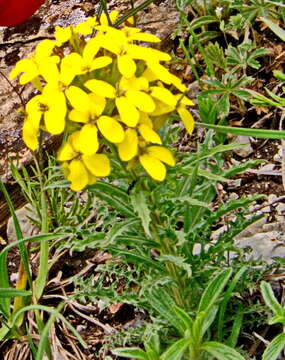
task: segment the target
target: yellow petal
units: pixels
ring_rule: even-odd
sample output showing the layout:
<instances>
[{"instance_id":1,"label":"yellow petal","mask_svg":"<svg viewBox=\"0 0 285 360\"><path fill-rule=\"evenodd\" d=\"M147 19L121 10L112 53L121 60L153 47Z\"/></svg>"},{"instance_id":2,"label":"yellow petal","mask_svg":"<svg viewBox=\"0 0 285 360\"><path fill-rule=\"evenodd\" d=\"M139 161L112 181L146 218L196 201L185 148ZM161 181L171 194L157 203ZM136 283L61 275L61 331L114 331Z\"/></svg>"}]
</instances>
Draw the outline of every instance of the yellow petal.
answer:
<instances>
[{"instance_id":1,"label":"yellow petal","mask_svg":"<svg viewBox=\"0 0 285 360\"><path fill-rule=\"evenodd\" d=\"M108 56L101 56L92 61L90 68L90 70L94 70L106 67L108 65L112 62L112 58Z\"/></svg>"},{"instance_id":2,"label":"yellow petal","mask_svg":"<svg viewBox=\"0 0 285 360\"><path fill-rule=\"evenodd\" d=\"M117 58L118 63L118 67L119 71L124 77L129 78L133 77L136 71L136 64L134 61L131 57L127 55L122 55L121 57L120 54Z\"/></svg>"},{"instance_id":3,"label":"yellow petal","mask_svg":"<svg viewBox=\"0 0 285 360\"><path fill-rule=\"evenodd\" d=\"M70 40L72 34L71 31L71 27L69 26L65 28L59 27L61 26L56 26L54 35L56 39L57 43L57 46L61 46L62 44Z\"/></svg>"},{"instance_id":4,"label":"yellow petal","mask_svg":"<svg viewBox=\"0 0 285 360\"><path fill-rule=\"evenodd\" d=\"M136 91L143 90L147 91L149 87L149 85L148 81L145 77L141 76L142 77L134 77L136 76L129 78L122 77L119 84L119 88L126 91L128 90L132 90Z\"/></svg>"},{"instance_id":5,"label":"yellow petal","mask_svg":"<svg viewBox=\"0 0 285 360\"><path fill-rule=\"evenodd\" d=\"M109 141L113 143L119 143L123 141L125 136L123 128L119 122L108 116L101 116L97 121L97 125L100 131L105 138Z\"/></svg>"},{"instance_id":6,"label":"yellow petal","mask_svg":"<svg viewBox=\"0 0 285 360\"><path fill-rule=\"evenodd\" d=\"M134 127L136 126L139 120L139 112L136 108L126 97L122 96L123 97L117 97L115 101L116 105L117 108L122 122L126 124L127 126Z\"/></svg>"},{"instance_id":7,"label":"yellow petal","mask_svg":"<svg viewBox=\"0 0 285 360\"><path fill-rule=\"evenodd\" d=\"M174 110L175 110L175 106L170 106L165 103L162 102L158 100L155 100L156 107L154 111L149 115L154 116L158 116L170 113L171 112Z\"/></svg>"},{"instance_id":8,"label":"yellow petal","mask_svg":"<svg viewBox=\"0 0 285 360\"><path fill-rule=\"evenodd\" d=\"M152 117L153 128L156 132L157 131L164 126L165 123L169 116L168 114L163 114L163 115Z\"/></svg>"},{"instance_id":9,"label":"yellow petal","mask_svg":"<svg viewBox=\"0 0 285 360\"><path fill-rule=\"evenodd\" d=\"M83 61L82 57L77 53L71 53L63 58L61 62L60 69L60 80L63 84L67 86L68 85L72 82L75 76L82 73Z\"/></svg>"},{"instance_id":10,"label":"yellow petal","mask_svg":"<svg viewBox=\"0 0 285 360\"><path fill-rule=\"evenodd\" d=\"M160 138L158 134L147 125L143 124L139 126L139 131L143 138L148 142L159 144L161 144L162 143Z\"/></svg>"},{"instance_id":11,"label":"yellow petal","mask_svg":"<svg viewBox=\"0 0 285 360\"><path fill-rule=\"evenodd\" d=\"M145 114L142 110L140 113L140 117L139 122L140 124L144 124L148 126L148 127L152 129L153 128L153 124L152 120L146 112Z\"/></svg>"},{"instance_id":12,"label":"yellow petal","mask_svg":"<svg viewBox=\"0 0 285 360\"><path fill-rule=\"evenodd\" d=\"M115 10L113 10L109 13L109 17L110 19L112 24L114 23L119 15L119 11ZM108 21L107 17L105 13L102 13L101 17L100 15L100 24L103 25L108 25Z\"/></svg>"},{"instance_id":13,"label":"yellow petal","mask_svg":"<svg viewBox=\"0 0 285 360\"><path fill-rule=\"evenodd\" d=\"M118 143L118 148L119 156L122 161L128 161L135 157L137 155L138 151L138 137L136 131L133 129L127 129L125 133L125 137L124 141L119 144Z\"/></svg>"},{"instance_id":14,"label":"yellow petal","mask_svg":"<svg viewBox=\"0 0 285 360\"><path fill-rule=\"evenodd\" d=\"M74 86L70 86L65 92L66 96L68 99L73 108L74 108L79 111L85 112L89 110L90 108L90 100L88 94L78 87Z\"/></svg>"},{"instance_id":15,"label":"yellow petal","mask_svg":"<svg viewBox=\"0 0 285 360\"><path fill-rule=\"evenodd\" d=\"M152 42L157 43L161 41L158 37L152 34L148 33L143 33L139 32L139 33L132 34L130 37L130 39L134 41L134 40L139 41L148 42Z\"/></svg>"},{"instance_id":16,"label":"yellow petal","mask_svg":"<svg viewBox=\"0 0 285 360\"><path fill-rule=\"evenodd\" d=\"M100 46L98 40L95 38L93 38L89 40L85 46L83 52L83 56L84 60L88 63L91 63L94 58L98 52L100 48Z\"/></svg>"},{"instance_id":17,"label":"yellow petal","mask_svg":"<svg viewBox=\"0 0 285 360\"><path fill-rule=\"evenodd\" d=\"M73 159L77 154L75 150L73 148L69 142L65 142L60 148L57 154L57 160L60 161L67 161Z\"/></svg>"},{"instance_id":18,"label":"yellow petal","mask_svg":"<svg viewBox=\"0 0 285 360\"><path fill-rule=\"evenodd\" d=\"M96 126L92 124L86 124L81 128L79 138L79 148L82 153L87 155L91 155L97 152L99 147L98 139L97 135L98 131Z\"/></svg>"},{"instance_id":19,"label":"yellow petal","mask_svg":"<svg viewBox=\"0 0 285 360\"><path fill-rule=\"evenodd\" d=\"M37 62L40 62L42 59L47 58L50 56L56 44L55 42L49 39L45 39L39 43L36 47L35 52L35 58Z\"/></svg>"},{"instance_id":20,"label":"yellow petal","mask_svg":"<svg viewBox=\"0 0 285 360\"><path fill-rule=\"evenodd\" d=\"M193 106L195 105L192 100L191 100L186 96L185 95L180 93L181 94L176 94L175 96L177 100L178 104L186 105L189 106Z\"/></svg>"},{"instance_id":21,"label":"yellow petal","mask_svg":"<svg viewBox=\"0 0 285 360\"><path fill-rule=\"evenodd\" d=\"M23 140L27 147L34 151L35 150L36 150L39 144L38 139L39 128L34 126L34 124L30 121L28 121L26 120L23 125L22 133L23 135Z\"/></svg>"},{"instance_id":22,"label":"yellow petal","mask_svg":"<svg viewBox=\"0 0 285 360\"><path fill-rule=\"evenodd\" d=\"M87 123L89 121L90 115L88 111L84 112L79 111L75 109L74 109L69 112L68 116L71 121L82 123Z\"/></svg>"},{"instance_id":23,"label":"yellow petal","mask_svg":"<svg viewBox=\"0 0 285 360\"><path fill-rule=\"evenodd\" d=\"M152 82L159 79L159 78L148 66L143 73L142 76L146 78L149 82Z\"/></svg>"},{"instance_id":24,"label":"yellow petal","mask_svg":"<svg viewBox=\"0 0 285 360\"><path fill-rule=\"evenodd\" d=\"M178 113L181 118L182 121L186 129L189 134L193 134L191 133L193 132L195 123L192 114L184 107L186 106L179 106L177 110Z\"/></svg>"},{"instance_id":25,"label":"yellow petal","mask_svg":"<svg viewBox=\"0 0 285 360\"><path fill-rule=\"evenodd\" d=\"M149 113L154 111L155 109L155 104L151 96L141 91L136 91L130 90L126 92L126 96L128 100L140 110Z\"/></svg>"},{"instance_id":26,"label":"yellow petal","mask_svg":"<svg viewBox=\"0 0 285 360\"><path fill-rule=\"evenodd\" d=\"M83 155L82 159L84 163L87 168L94 176L101 177L105 177L109 175L111 171L111 168L109 158L104 154L94 154L92 155Z\"/></svg>"},{"instance_id":27,"label":"yellow petal","mask_svg":"<svg viewBox=\"0 0 285 360\"><path fill-rule=\"evenodd\" d=\"M92 185L96 183L97 179L96 180L96 176L95 176L89 172L88 173L88 185Z\"/></svg>"},{"instance_id":28,"label":"yellow petal","mask_svg":"<svg viewBox=\"0 0 285 360\"><path fill-rule=\"evenodd\" d=\"M104 97L97 95L94 93L90 93L89 95L88 93L90 100L90 111L92 115L98 116L102 114L104 110L106 105L106 101Z\"/></svg>"},{"instance_id":29,"label":"yellow petal","mask_svg":"<svg viewBox=\"0 0 285 360\"><path fill-rule=\"evenodd\" d=\"M16 65L12 71L10 72L9 79L13 79L20 74L23 73L19 79L19 83L22 85L27 83L31 81L39 75L39 71L38 67L33 60L29 59L22 59L16 63Z\"/></svg>"},{"instance_id":30,"label":"yellow petal","mask_svg":"<svg viewBox=\"0 0 285 360\"><path fill-rule=\"evenodd\" d=\"M157 79L159 79L165 83L167 84L171 84L173 79L172 74L162 65L157 62L150 62L149 64L148 62L148 66L151 70L157 77Z\"/></svg>"},{"instance_id":31,"label":"yellow petal","mask_svg":"<svg viewBox=\"0 0 285 360\"><path fill-rule=\"evenodd\" d=\"M116 91L114 87L110 84L107 82L101 80L93 79L92 80L88 80L88 81L84 83L84 86L94 93L100 96L108 98L115 98Z\"/></svg>"},{"instance_id":32,"label":"yellow petal","mask_svg":"<svg viewBox=\"0 0 285 360\"><path fill-rule=\"evenodd\" d=\"M157 159L147 154L146 154L139 156L139 158L140 162L143 167L152 178L158 181L162 181L165 179L166 173L166 169L163 163Z\"/></svg>"},{"instance_id":33,"label":"yellow petal","mask_svg":"<svg viewBox=\"0 0 285 360\"><path fill-rule=\"evenodd\" d=\"M44 60L46 61L42 61L39 65L39 70L44 79L47 83L50 83L57 84L59 79L59 72L57 64L52 61Z\"/></svg>"},{"instance_id":34,"label":"yellow petal","mask_svg":"<svg viewBox=\"0 0 285 360\"><path fill-rule=\"evenodd\" d=\"M188 89L187 88L178 77L172 74L171 73L172 79L172 83L179 91L184 92Z\"/></svg>"},{"instance_id":35,"label":"yellow petal","mask_svg":"<svg viewBox=\"0 0 285 360\"><path fill-rule=\"evenodd\" d=\"M159 50L151 48L144 47L137 45L131 44L127 46L127 51L129 56L130 56L134 59L140 59L149 62L158 61L156 62L163 61L170 61L172 57L168 54Z\"/></svg>"},{"instance_id":36,"label":"yellow petal","mask_svg":"<svg viewBox=\"0 0 285 360\"><path fill-rule=\"evenodd\" d=\"M80 152L80 130L73 132L69 137L69 139L68 139L73 148L76 152Z\"/></svg>"},{"instance_id":37,"label":"yellow petal","mask_svg":"<svg viewBox=\"0 0 285 360\"><path fill-rule=\"evenodd\" d=\"M61 92L56 92L52 94L47 92L46 96L49 104L48 103L49 110L44 113L45 126L46 126L47 131L51 133L52 134L58 134L62 133L65 127L65 118L67 110L66 106L66 102L64 94Z\"/></svg>"},{"instance_id":38,"label":"yellow petal","mask_svg":"<svg viewBox=\"0 0 285 360\"><path fill-rule=\"evenodd\" d=\"M166 148L158 146L149 146L147 149L149 155L171 166L174 166L175 164L175 160L171 152Z\"/></svg>"},{"instance_id":39,"label":"yellow petal","mask_svg":"<svg viewBox=\"0 0 285 360\"><path fill-rule=\"evenodd\" d=\"M89 180L88 173L83 163L79 160L75 159L76 160L72 160L68 167L69 173L67 178L71 183L70 188L75 191L79 191L86 187L86 184L87 186Z\"/></svg>"},{"instance_id":40,"label":"yellow petal","mask_svg":"<svg viewBox=\"0 0 285 360\"><path fill-rule=\"evenodd\" d=\"M151 96L172 107L175 107L176 105L176 99L174 95L167 89L163 87L158 86L154 86L150 88L151 90Z\"/></svg>"}]
</instances>

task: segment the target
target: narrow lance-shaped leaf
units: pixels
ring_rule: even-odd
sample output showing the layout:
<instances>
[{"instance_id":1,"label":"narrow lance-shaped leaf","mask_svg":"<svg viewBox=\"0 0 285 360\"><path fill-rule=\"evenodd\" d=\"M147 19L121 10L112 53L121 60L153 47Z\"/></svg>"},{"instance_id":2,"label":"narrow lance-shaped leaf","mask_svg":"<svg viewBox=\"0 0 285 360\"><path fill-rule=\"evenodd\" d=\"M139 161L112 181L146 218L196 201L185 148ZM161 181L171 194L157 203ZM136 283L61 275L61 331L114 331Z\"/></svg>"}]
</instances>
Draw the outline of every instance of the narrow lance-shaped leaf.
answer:
<instances>
[{"instance_id":1,"label":"narrow lance-shaped leaf","mask_svg":"<svg viewBox=\"0 0 285 360\"><path fill-rule=\"evenodd\" d=\"M279 315L282 316L283 312L282 306L279 304L277 300L269 283L267 283L264 281L262 281L261 284L261 290L263 298L267 306L272 310L275 315Z\"/></svg>"},{"instance_id":2,"label":"narrow lance-shaped leaf","mask_svg":"<svg viewBox=\"0 0 285 360\"><path fill-rule=\"evenodd\" d=\"M163 360L180 360L184 354L190 343L190 339L188 338L182 338L169 347L161 356L160 359Z\"/></svg>"},{"instance_id":3,"label":"narrow lance-shaped leaf","mask_svg":"<svg viewBox=\"0 0 285 360\"><path fill-rule=\"evenodd\" d=\"M224 133L228 133L240 135L244 135L258 138L275 139L285 139L285 131L274 130L252 129L250 129L239 127L224 126L208 124L204 123L197 122L196 125L216 130L218 132Z\"/></svg>"},{"instance_id":4,"label":"narrow lance-shaped leaf","mask_svg":"<svg viewBox=\"0 0 285 360\"><path fill-rule=\"evenodd\" d=\"M13 288L0 288L0 298L6 298L17 297L28 296L32 295L31 291L22 290L18 290Z\"/></svg>"},{"instance_id":5,"label":"narrow lance-shaped leaf","mask_svg":"<svg viewBox=\"0 0 285 360\"><path fill-rule=\"evenodd\" d=\"M279 26L275 23L268 19L269 18L260 17L261 20L276 34L279 38L285 42L285 31Z\"/></svg>"},{"instance_id":6,"label":"narrow lance-shaped leaf","mask_svg":"<svg viewBox=\"0 0 285 360\"><path fill-rule=\"evenodd\" d=\"M130 217L133 217L134 215L132 208L129 201L129 197L127 193L123 190L113 185L103 182L98 181L95 185L91 185L88 189L94 193L98 198L106 202L108 205L113 207L117 211L123 215Z\"/></svg>"},{"instance_id":7,"label":"narrow lance-shaped leaf","mask_svg":"<svg viewBox=\"0 0 285 360\"><path fill-rule=\"evenodd\" d=\"M212 341L208 341L210 342L206 342L201 346L201 350L205 350L206 351L216 359L219 360L245 360L243 356L239 354L236 350L230 347L220 343Z\"/></svg>"},{"instance_id":8,"label":"narrow lance-shaped leaf","mask_svg":"<svg viewBox=\"0 0 285 360\"><path fill-rule=\"evenodd\" d=\"M143 360L148 360L148 357L146 353L142 350L138 348L118 348L112 351L113 354L121 357L136 359Z\"/></svg>"},{"instance_id":9,"label":"narrow lance-shaped leaf","mask_svg":"<svg viewBox=\"0 0 285 360\"><path fill-rule=\"evenodd\" d=\"M262 359L263 360L275 360L280 357L279 356L282 350L284 350L285 346L285 333L281 333L273 339L271 343L268 345L263 354Z\"/></svg>"},{"instance_id":10,"label":"narrow lance-shaped leaf","mask_svg":"<svg viewBox=\"0 0 285 360\"><path fill-rule=\"evenodd\" d=\"M205 290L200 301L198 311L199 312L203 311L211 307L217 300L228 281L230 277L232 272L232 271L231 267L221 272L217 275L216 275L214 279L210 281Z\"/></svg>"}]
</instances>

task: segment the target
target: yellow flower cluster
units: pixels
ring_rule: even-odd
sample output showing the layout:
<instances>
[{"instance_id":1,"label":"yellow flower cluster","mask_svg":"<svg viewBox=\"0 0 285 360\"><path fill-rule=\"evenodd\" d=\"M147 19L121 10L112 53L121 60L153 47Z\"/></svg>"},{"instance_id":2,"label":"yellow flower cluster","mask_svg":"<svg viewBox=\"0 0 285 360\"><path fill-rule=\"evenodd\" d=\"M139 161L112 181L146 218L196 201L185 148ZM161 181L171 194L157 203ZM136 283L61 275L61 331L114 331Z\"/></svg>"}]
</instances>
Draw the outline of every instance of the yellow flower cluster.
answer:
<instances>
[{"instance_id":1,"label":"yellow flower cluster","mask_svg":"<svg viewBox=\"0 0 285 360\"><path fill-rule=\"evenodd\" d=\"M33 83L38 92L27 104L25 110L26 116L23 127L23 140L30 149L35 150L39 145L39 131L43 130L53 134L65 133L64 141L58 153L58 161L62 162L65 174L73 190L80 190L89 184L94 184L97 177L105 177L110 174L111 168L106 145L113 144L121 161L127 163L128 168L141 167L154 179L162 182L166 175L166 165L175 166L175 160L171 152L163 146L158 131L170 113L177 111L189 133L193 132L194 120L187 107L194 104L184 95L186 88L178 77L172 74L160 63L170 61L171 57L166 53L153 48L138 45L138 42L160 42L159 38L151 34L141 32L140 28L125 26L119 29L109 26L105 15L102 15L99 23L93 18L89 18L81 24L64 28L56 27L54 41L46 39L39 43L31 57L19 61L10 74L10 80L18 76L20 84ZM110 15L112 22L116 20L118 13L113 11Z\"/></svg>"}]
</instances>

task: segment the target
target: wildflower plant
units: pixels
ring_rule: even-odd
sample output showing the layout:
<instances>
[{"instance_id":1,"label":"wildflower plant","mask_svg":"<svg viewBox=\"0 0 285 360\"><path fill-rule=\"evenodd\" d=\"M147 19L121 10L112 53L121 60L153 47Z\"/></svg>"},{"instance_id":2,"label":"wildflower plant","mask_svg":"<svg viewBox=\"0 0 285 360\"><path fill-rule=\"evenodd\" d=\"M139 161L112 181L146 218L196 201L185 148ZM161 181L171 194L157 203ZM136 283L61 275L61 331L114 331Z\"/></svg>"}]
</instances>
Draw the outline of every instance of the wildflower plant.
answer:
<instances>
[{"instance_id":1,"label":"wildflower plant","mask_svg":"<svg viewBox=\"0 0 285 360\"><path fill-rule=\"evenodd\" d=\"M170 113L176 112L181 118L188 132L193 133L194 121L187 107L193 105L192 101L184 95L187 89L180 79L168 71L165 63L171 60L170 55L157 49L138 44L159 43L160 39L153 34L143 33L140 28L123 25L120 29L109 25L104 13L98 22L93 18L88 18L85 22L64 28L57 26L55 32L55 40L47 39L38 44L33 54L28 58L20 60L10 74L10 80L18 76L20 84L33 83L38 93L26 104L23 131L23 141L33 151L39 147L39 137L41 130L55 135L64 133L63 142L57 156L66 177L70 181L72 190L78 191L95 182L98 177L107 177L111 172L110 152L113 151L125 168L140 175L144 169L154 180L161 181L166 177L166 165L175 166L175 160L172 152L163 145L159 132ZM116 20L118 12L114 11L109 15L112 22Z\"/></svg>"}]
</instances>

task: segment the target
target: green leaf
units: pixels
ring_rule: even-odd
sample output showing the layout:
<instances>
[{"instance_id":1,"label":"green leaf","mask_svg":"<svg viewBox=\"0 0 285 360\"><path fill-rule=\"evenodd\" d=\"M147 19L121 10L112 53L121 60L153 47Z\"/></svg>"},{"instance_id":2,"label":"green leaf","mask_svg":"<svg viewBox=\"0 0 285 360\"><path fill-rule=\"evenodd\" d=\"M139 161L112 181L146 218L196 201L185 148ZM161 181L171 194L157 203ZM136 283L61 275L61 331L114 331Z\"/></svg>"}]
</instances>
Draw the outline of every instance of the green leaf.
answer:
<instances>
[{"instance_id":1,"label":"green leaf","mask_svg":"<svg viewBox=\"0 0 285 360\"><path fill-rule=\"evenodd\" d=\"M141 360L148 360L148 357L146 353L142 350L138 348L116 348L118 349L112 350L112 352L113 354L119 356L127 358L133 358Z\"/></svg>"},{"instance_id":2,"label":"green leaf","mask_svg":"<svg viewBox=\"0 0 285 360\"><path fill-rule=\"evenodd\" d=\"M166 255L161 255L157 258L158 260L164 262L162 263L169 262L174 263L176 267L181 269L185 271L187 274L187 275L189 279L192 275L192 268L190 264L188 262L187 264L187 259L181 256L171 255L164 254Z\"/></svg>"},{"instance_id":3,"label":"green leaf","mask_svg":"<svg viewBox=\"0 0 285 360\"><path fill-rule=\"evenodd\" d=\"M219 21L216 16L206 15L208 16L203 16L196 18L193 19L189 25L191 26L192 30L195 30L203 26L207 25L211 23L217 22Z\"/></svg>"},{"instance_id":4,"label":"green leaf","mask_svg":"<svg viewBox=\"0 0 285 360\"><path fill-rule=\"evenodd\" d=\"M212 180L216 182L226 182L229 180L224 177L220 175L212 173L212 172L199 168L198 171L198 176L200 176L204 177L209 180Z\"/></svg>"},{"instance_id":5,"label":"green leaf","mask_svg":"<svg viewBox=\"0 0 285 360\"><path fill-rule=\"evenodd\" d=\"M166 198L166 200L177 203L178 202L183 202L193 206L198 206L203 207L208 209L209 208L209 204L198 200L190 197L186 195L184 196L177 197L171 198ZM228 180L226 179L225 179L226 181Z\"/></svg>"},{"instance_id":6,"label":"green leaf","mask_svg":"<svg viewBox=\"0 0 285 360\"><path fill-rule=\"evenodd\" d=\"M160 359L163 360L180 360L185 352L187 348L190 344L191 340L187 338L182 338L169 347L161 356Z\"/></svg>"},{"instance_id":7,"label":"green leaf","mask_svg":"<svg viewBox=\"0 0 285 360\"><path fill-rule=\"evenodd\" d=\"M134 231L135 227L137 227L137 225L140 225L140 220L132 218L130 219L123 220L119 222L116 222L109 232L106 235L104 239L99 246L104 247L113 244L113 243L117 237L128 231Z\"/></svg>"},{"instance_id":8,"label":"green leaf","mask_svg":"<svg viewBox=\"0 0 285 360\"><path fill-rule=\"evenodd\" d=\"M135 217L131 206L130 201L128 194L117 186L104 182L99 181L94 185L89 186L88 189L92 192L99 198L104 201L109 205L119 212L119 213L128 217Z\"/></svg>"},{"instance_id":9,"label":"green leaf","mask_svg":"<svg viewBox=\"0 0 285 360\"><path fill-rule=\"evenodd\" d=\"M276 34L279 38L285 42L285 31L279 26L275 23L268 19L263 17L260 17L261 20Z\"/></svg>"},{"instance_id":10,"label":"green leaf","mask_svg":"<svg viewBox=\"0 0 285 360\"><path fill-rule=\"evenodd\" d=\"M19 290L12 288L0 288L0 298L8 298L20 296L28 296L32 295L32 293L31 291Z\"/></svg>"},{"instance_id":11,"label":"green leaf","mask_svg":"<svg viewBox=\"0 0 285 360\"><path fill-rule=\"evenodd\" d=\"M219 307L216 305L212 305L211 308L209 308L203 320L201 330L200 329L201 335L201 340L208 329L209 329L216 317Z\"/></svg>"},{"instance_id":12,"label":"green leaf","mask_svg":"<svg viewBox=\"0 0 285 360\"><path fill-rule=\"evenodd\" d=\"M285 139L285 131L274 130L252 129L243 128L239 127L224 126L208 124L204 123L197 122L196 125L198 126L205 127L207 128L216 130L217 132L226 133L230 133L240 135L244 135L258 138L279 139Z\"/></svg>"},{"instance_id":13,"label":"green leaf","mask_svg":"<svg viewBox=\"0 0 285 360\"><path fill-rule=\"evenodd\" d=\"M274 315L283 316L283 309L282 307L277 300L274 294L270 284L265 282L266 281L262 281L260 286L263 298L267 306L273 311Z\"/></svg>"},{"instance_id":14,"label":"green leaf","mask_svg":"<svg viewBox=\"0 0 285 360\"><path fill-rule=\"evenodd\" d=\"M175 305L173 309L174 309L176 315L183 323L185 328L185 332L188 328L188 330L192 330L191 329L193 325L193 321L189 315L182 309L179 307Z\"/></svg>"},{"instance_id":15,"label":"green leaf","mask_svg":"<svg viewBox=\"0 0 285 360\"><path fill-rule=\"evenodd\" d=\"M262 359L263 360L276 360L279 356L282 350L284 350L285 346L285 333L281 333L273 339L271 343L267 346L263 354Z\"/></svg>"},{"instance_id":16,"label":"green leaf","mask_svg":"<svg viewBox=\"0 0 285 360\"><path fill-rule=\"evenodd\" d=\"M177 315L175 309L176 305L174 301L166 291L160 288L150 289L149 292L150 305L163 317L178 330L181 336L185 336L184 335L186 329L185 324Z\"/></svg>"},{"instance_id":17,"label":"green leaf","mask_svg":"<svg viewBox=\"0 0 285 360\"><path fill-rule=\"evenodd\" d=\"M232 269L230 268L221 272L212 279L207 286L203 294L199 304L198 311L199 312L204 311L211 307L217 300L223 290L229 279L232 273Z\"/></svg>"},{"instance_id":18,"label":"green leaf","mask_svg":"<svg viewBox=\"0 0 285 360\"><path fill-rule=\"evenodd\" d=\"M146 194L142 191L139 191L135 188L130 197L131 199L131 203L136 214L137 214L141 221L145 232L148 237L151 237L151 235L149 227L151 220L150 213L151 213L148 207Z\"/></svg>"},{"instance_id":19,"label":"green leaf","mask_svg":"<svg viewBox=\"0 0 285 360\"><path fill-rule=\"evenodd\" d=\"M20 241L19 240L23 239L23 237L19 222L11 199L9 195L3 182L0 179L0 190L3 194L7 203L13 220L13 224L15 229L16 235L17 240ZM29 260L28 251L25 244L26 243L18 242L19 249L21 260L23 264L24 269L27 275L28 281L31 287L32 284L31 271L30 272ZM5 269L1 268L1 271L7 271L7 269Z\"/></svg>"},{"instance_id":20,"label":"green leaf","mask_svg":"<svg viewBox=\"0 0 285 360\"><path fill-rule=\"evenodd\" d=\"M135 253L131 250L126 250L120 249L116 247L110 246L108 246L108 250L112 251L116 254L125 257L125 259L129 262L136 264L141 264L145 266L147 268L151 268L156 269L163 272L164 268L157 261L153 261L150 257L145 256Z\"/></svg>"},{"instance_id":21,"label":"green leaf","mask_svg":"<svg viewBox=\"0 0 285 360\"><path fill-rule=\"evenodd\" d=\"M219 342L209 341L210 342L206 342L201 346L201 350L204 350L214 357L219 360L245 360L236 350L230 347L220 343Z\"/></svg>"},{"instance_id":22,"label":"green leaf","mask_svg":"<svg viewBox=\"0 0 285 360\"><path fill-rule=\"evenodd\" d=\"M225 316L226 310L227 305L237 284L240 280L240 279L243 275L248 269L248 267L244 266L239 269L239 270L235 275L231 281L229 286L227 290L224 294L222 303L220 304L218 322L218 337L219 341L223 341L223 327L226 322L227 321Z\"/></svg>"}]
</instances>

